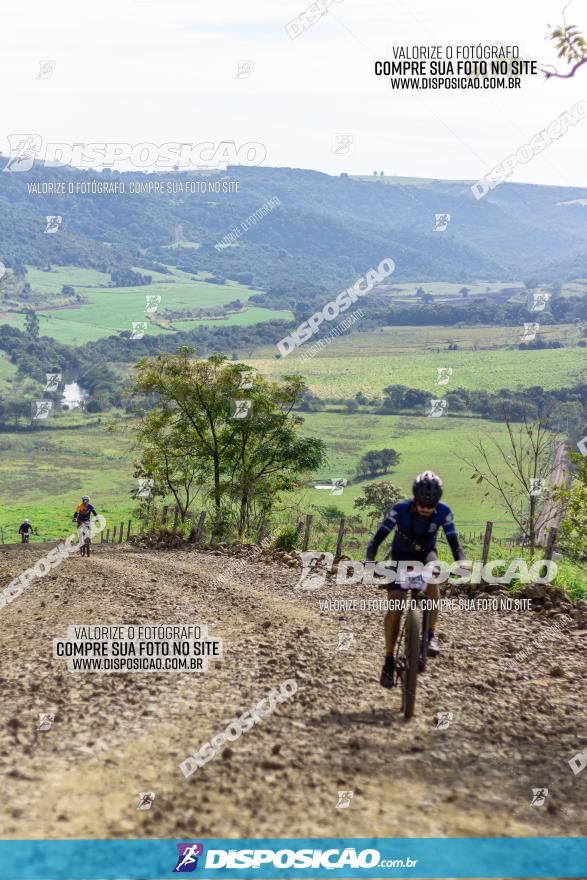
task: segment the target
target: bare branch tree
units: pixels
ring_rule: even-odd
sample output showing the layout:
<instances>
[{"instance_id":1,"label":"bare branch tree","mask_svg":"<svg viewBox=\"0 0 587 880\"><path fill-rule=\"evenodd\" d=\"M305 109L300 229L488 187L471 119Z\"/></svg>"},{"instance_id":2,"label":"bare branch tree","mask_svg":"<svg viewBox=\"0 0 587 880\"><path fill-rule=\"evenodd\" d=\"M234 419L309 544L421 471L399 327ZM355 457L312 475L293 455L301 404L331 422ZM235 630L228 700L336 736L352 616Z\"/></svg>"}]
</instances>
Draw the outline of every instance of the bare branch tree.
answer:
<instances>
[{"instance_id":1,"label":"bare branch tree","mask_svg":"<svg viewBox=\"0 0 587 880\"><path fill-rule=\"evenodd\" d=\"M554 490L553 477L560 475L560 441L551 428L551 410L530 421L525 413L520 422L513 422L506 409L501 414L507 430L507 439L505 443L492 438L489 444L482 438L471 443L478 455L476 459L459 456L472 470L471 478L479 484L484 482L498 494L502 505L509 513L533 553L546 523L554 520L560 513Z\"/></svg>"}]
</instances>

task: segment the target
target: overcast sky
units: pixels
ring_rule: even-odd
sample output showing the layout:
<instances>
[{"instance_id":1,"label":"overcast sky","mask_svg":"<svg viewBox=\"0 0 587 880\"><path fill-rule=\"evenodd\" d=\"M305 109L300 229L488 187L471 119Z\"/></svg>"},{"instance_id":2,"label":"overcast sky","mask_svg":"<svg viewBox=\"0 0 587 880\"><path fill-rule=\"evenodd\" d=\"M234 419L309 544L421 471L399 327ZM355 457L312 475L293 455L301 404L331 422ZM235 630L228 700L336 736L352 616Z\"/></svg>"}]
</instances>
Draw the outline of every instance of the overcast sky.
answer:
<instances>
[{"instance_id":1,"label":"overcast sky","mask_svg":"<svg viewBox=\"0 0 587 880\"><path fill-rule=\"evenodd\" d=\"M507 43L520 45L524 56L554 63L556 53L544 39L548 24L559 24L562 6L557 0L447 0L337 0L323 17L292 41L284 27L307 7L299 0L102 0L98 3L32 0L20 6L10 4L3 10L0 76L4 83L0 151L8 153L7 134L36 132L47 142L149 142L256 141L267 145L266 165L309 168L330 173L370 174L375 168L388 174L455 179L478 179L578 101L587 98L587 66L572 80L525 80L521 91L393 92L386 78L373 76L373 60L391 57L390 45ZM586 118L545 151L515 170L512 180L547 184L587 186ZM572 0L566 19L587 29L587 5ZM341 156L332 150L336 134L353 135L352 152ZM51 78L37 79L40 59L53 59L57 65ZM237 77L237 61L250 59L254 65L249 78Z\"/></svg>"}]
</instances>

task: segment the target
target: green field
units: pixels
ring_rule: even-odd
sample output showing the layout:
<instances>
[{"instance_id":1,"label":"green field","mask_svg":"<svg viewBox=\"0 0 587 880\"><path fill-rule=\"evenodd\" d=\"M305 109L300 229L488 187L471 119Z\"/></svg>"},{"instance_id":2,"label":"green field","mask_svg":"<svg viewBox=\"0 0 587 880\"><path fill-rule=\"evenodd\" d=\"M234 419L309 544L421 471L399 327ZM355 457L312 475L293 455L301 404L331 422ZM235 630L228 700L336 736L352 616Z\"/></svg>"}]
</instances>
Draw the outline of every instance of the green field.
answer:
<instances>
[{"instance_id":1,"label":"green field","mask_svg":"<svg viewBox=\"0 0 587 880\"><path fill-rule=\"evenodd\" d=\"M568 348L537 350L464 348L465 336L470 346L494 333L491 343L519 338L519 328L466 328L453 332L431 328L390 328L378 333L358 333L336 339L314 357L302 360L310 342L283 360L274 356L257 357L246 361L262 373L274 378L299 371L306 378L311 392L323 398L353 398L360 390L369 397L380 396L387 385L398 384L428 391L438 397L455 388L492 391L538 386L551 389L579 384L587 380L587 348ZM437 386L437 370L440 366L453 369L448 385ZM456 351L445 350L449 339L463 347ZM569 335L579 333L577 326L562 325ZM428 339L429 350L423 349Z\"/></svg>"},{"instance_id":2,"label":"green field","mask_svg":"<svg viewBox=\"0 0 587 880\"><path fill-rule=\"evenodd\" d=\"M462 299L460 292L463 287L468 288L470 298L488 295L500 291L504 288L519 288L521 293L524 289L524 285L521 281L515 282L487 282L480 279L466 284L454 282L429 282L431 281L396 283L390 282L390 288L386 293L396 299L407 299L415 297L418 288L442 298L451 297Z\"/></svg>"},{"instance_id":3,"label":"green field","mask_svg":"<svg viewBox=\"0 0 587 880\"><path fill-rule=\"evenodd\" d=\"M318 478L352 478L359 459L366 451L391 447L401 454L400 464L390 474L380 478L393 482L408 495L415 475L425 469L431 469L440 474L447 485L445 499L455 511L457 525L462 524L466 531L481 531L487 519L495 520L495 533L507 534L511 533L511 520L499 506L496 497L491 494L485 499L486 488L477 485L470 479L470 469L457 456L471 457L471 449L466 438L504 439L506 435L505 427L498 423L475 419L436 419L396 416L379 416L356 414L314 413L304 415L304 431L314 436L322 437L328 444L328 465L317 474ZM367 480L347 486L341 495L331 497L327 490L308 489L303 494L305 509L315 504L323 506L334 505L347 514L353 513L353 502L362 492L362 486Z\"/></svg>"},{"instance_id":4,"label":"green field","mask_svg":"<svg viewBox=\"0 0 587 880\"><path fill-rule=\"evenodd\" d=\"M28 516L44 537L57 538L67 532L73 511L82 494L90 494L99 512L104 514L110 525L129 518L135 505L130 493L136 485L133 475L131 443L133 422L129 416L117 416L115 433L108 430L109 418L92 416L79 412L56 414L48 424L32 432L9 432L0 434L0 523L8 543L24 516ZM352 477L360 456L369 449L396 448L403 456L395 472L385 477L408 492L414 475L425 468L437 469L446 481L448 502L453 505L465 530L479 532L487 518L494 518L496 534L511 532L507 518L495 502L484 498L481 489L470 480L469 469L457 459L457 453L464 454L467 446L463 436L503 437L505 429L496 423L473 420L412 418L321 413L304 415L304 432L325 438L328 445L328 464L315 478ZM297 497L301 510L309 512L313 504L334 505L348 514L353 512L353 501L361 492L361 482L346 488L341 496L330 497L328 491L307 488Z\"/></svg>"},{"instance_id":5,"label":"green field","mask_svg":"<svg viewBox=\"0 0 587 880\"><path fill-rule=\"evenodd\" d=\"M148 316L140 312L145 300L139 295L134 308L129 298L123 303L113 303L108 318L108 308L106 298L95 306L83 306L79 309L71 309L48 312L38 311L40 335L50 337L64 344L78 345L113 335L124 330L132 331L132 322L147 321L146 335L157 335L174 332L148 322ZM211 319L176 321L172 323L175 329L184 331L202 326L238 325L249 326L276 318L287 319L290 313L253 307L232 315L226 319ZM0 317L0 323L8 323L22 330L25 325L25 315L10 313L7 318ZM97 323L102 320L108 321L108 325ZM128 314L128 318L121 317L122 313Z\"/></svg>"},{"instance_id":6,"label":"green field","mask_svg":"<svg viewBox=\"0 0 587 880\"><path fill-rule=\"evenodd\" d=\"M505 349L515 347L520 341L522 328L518 326L490 326L484 325L445 327L428 326L388 326L373 330L361 331L361 324L356 322L357 331L350 336L333 338L317 356L322 357L340 356L361 358L382 355L403 354L410 355L416 352L445 352L450 344L457 344L459 350L471 351ZM559 341L567 346L575 346L581 337L581 327L575 324L542 325L540 332L545 341ZM275 345L259 347L253 355L259 359L275 360L278 351ZM314 340L310 340L287 357L287 362L292 363L297 359L302 359L312 346Z\"/></svg>"},{"instance_id":7,"label":"green field","mask_svg":"<svg viewBox=\"0 0 587 880\"><path fill-rule=\"evenodd\" d=\"M69 534L71 517L83 494L90 494L99 512L105 516L109 525L130 517L134 503L129 494L137 482L133 480L129 436L124 432L111 433L106 428L106 419L77 413L60 414L51 418L51 425L29 432L0 433L0 525L4 530L4 542L15 542L19 537L15 533L23 517L27 516L38 530L40 539L56 539ZM125 424L121 417L117 423Z\"/></svg>"},{"instance_id":8,"label":"green field","mask_svg":"<svg viewBox=\"0 0 587 880\"><path fill-rule=\"evenodd\" d=\"M5 387L6 380L11 379L16 375L17 369L10 361L4 352L0 351L0 388Z\"/></svg>"},{"instance_id":9,"label":"green field","mask_svg":"<svg viewBox=\"0 0 587 880\"><path fill-rule=\"evenodd\" d=\"M389 185L406 185L421 186L425 187L432 183L438 183L439 181L433 178L409 177L390 175L372 175L350 175L351 179L355 180L371 182L380 182ZM473 181L455 180L443 180L443 183L454 184L456 183L465 185L473 183Z\"/></svg>"},{"instance_id":10,"label":"green field","mask_svg":"<svg viewBox=\"0 0 587 880\"><path fill-rule=\"evenodd\" d=\"M185 240L181 240L172 244L163 246L164 249L179 249L177 248L186 249L198 249L201 247L200 243Z\"/></svg>"},{"instance_id":11,"label":"green field","mask_svg":"<svg viewBox=\"0 0 587 880\"><path fill-rule=\"evenodd\" d=\"M26 279L31 285L31 289L35 292L51 294L60 294L62 286L68 284L76 288L96 287L110 283L110 275L93 269L70 266L53 267L50 271L45 271L32 267L28 267Z\"/></svg>"},{"instance_id":12,"label":"green field","mask_svg":"<svg viewBox=\"0 0 587 880\"><path fill-rule=\"evenodd\" d=\"M291 312L246 305L250 296L261 293L231 280L223 285L212 284L178 270L171 276L138 268L136 270L153 276L152 284L139 287L106 287L110 276L93 270L70 267L60 267L49 272L29 268L27 279L31 285L33 296L41 295L45 304L37 309L41 333L63 343L78 345L132 329L133 322L148 321L146 334L155 335L213 325L249 326L276 318L291 319ZM243 309L220 318L186 319L172 319L167 327L157 324L166 309L174 311L221 306L239 298L244 304ZM4 323L24 329L25 315L8 309L0 319ZM63 284L71 284L88 302L78 305L60 293ZM159 295L161 299L157 312L151 316L145 312L146 296ZM46 307L47 302L56 304L50 308Z\"/></svg>"}]
</instances>

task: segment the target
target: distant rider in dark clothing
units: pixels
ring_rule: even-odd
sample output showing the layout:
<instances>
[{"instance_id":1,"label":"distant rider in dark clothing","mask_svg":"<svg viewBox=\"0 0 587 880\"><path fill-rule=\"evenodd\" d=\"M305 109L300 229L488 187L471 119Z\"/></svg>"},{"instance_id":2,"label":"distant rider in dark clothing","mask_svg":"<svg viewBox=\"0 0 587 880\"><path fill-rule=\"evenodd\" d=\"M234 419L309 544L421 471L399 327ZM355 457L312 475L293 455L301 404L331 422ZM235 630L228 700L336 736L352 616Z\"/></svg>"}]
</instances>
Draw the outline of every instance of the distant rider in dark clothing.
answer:
<instances>
[{"instance_id":1,"label":"distant rider in dark clothing","mask_svg":"<svg viewBox=\"0 0 587 880\"><path fill-rule=\"evenodd\" d=\"M20 526L18 531L21 536L21 543L28 543L30 536L34 531L34 530L28 519L29 518L25 518Z\"/></svg>"}]
</instances>

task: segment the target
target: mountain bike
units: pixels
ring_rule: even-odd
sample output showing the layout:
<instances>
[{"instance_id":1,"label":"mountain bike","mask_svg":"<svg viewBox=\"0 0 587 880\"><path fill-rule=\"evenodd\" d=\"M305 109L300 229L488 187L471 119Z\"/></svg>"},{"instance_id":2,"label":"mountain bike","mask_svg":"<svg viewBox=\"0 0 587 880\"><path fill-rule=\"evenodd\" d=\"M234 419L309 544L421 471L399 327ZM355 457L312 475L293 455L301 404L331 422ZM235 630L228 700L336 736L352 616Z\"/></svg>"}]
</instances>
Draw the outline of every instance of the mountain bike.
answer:
<instances>
[{"instance_id":1,"label":"mountain bike","mask_svg":"<svg viewBox=\"0 0 587 880\"><path fill-rule=\"evenodd\" d=\"M402 695L401 710L407 720L413 716L415 707L417 680L418 674L424 672L426 668L428 646L429 612L427 608L422 609L418 607L427 585L420 573L403 571L399 585L406 599L410 600L408 610L403 614L401 626L394 653L395 665L394 675L396 680L400 680Z\"/></svg>"},{"instance_id":2,"label":"mountain bike","mask_svg":"<svg viewBox=\"0 0 587 880\"><path fill-rule=\"evenodd\" d=\"M38 534L37 530L29 530L31 531L21 533L21 543L29 543L31 535L38 535Z\"/></svg>"},{"instance_id":3,"label":"mountain bike","mask_svg":"<svg viewBox=\"0 0 587 880\"><path fill-rule=\"evenodd\" d=\"M91 542L91 538L88 536L84 538L84 543L81 549L81 555L89 557L90 555Z\"/></svg>"},{"instance_id":4,"label":"mountain bike","mask_svg":"<svg viewBox=\"0 0 587 880\"><path fill-rule=\"evenodd\" d=\"M85 556L89 557L90 555L91 542L90 523L78 524L78 542L80 546L80 553L82 557Z\"/></svg>"}]
</instances>

